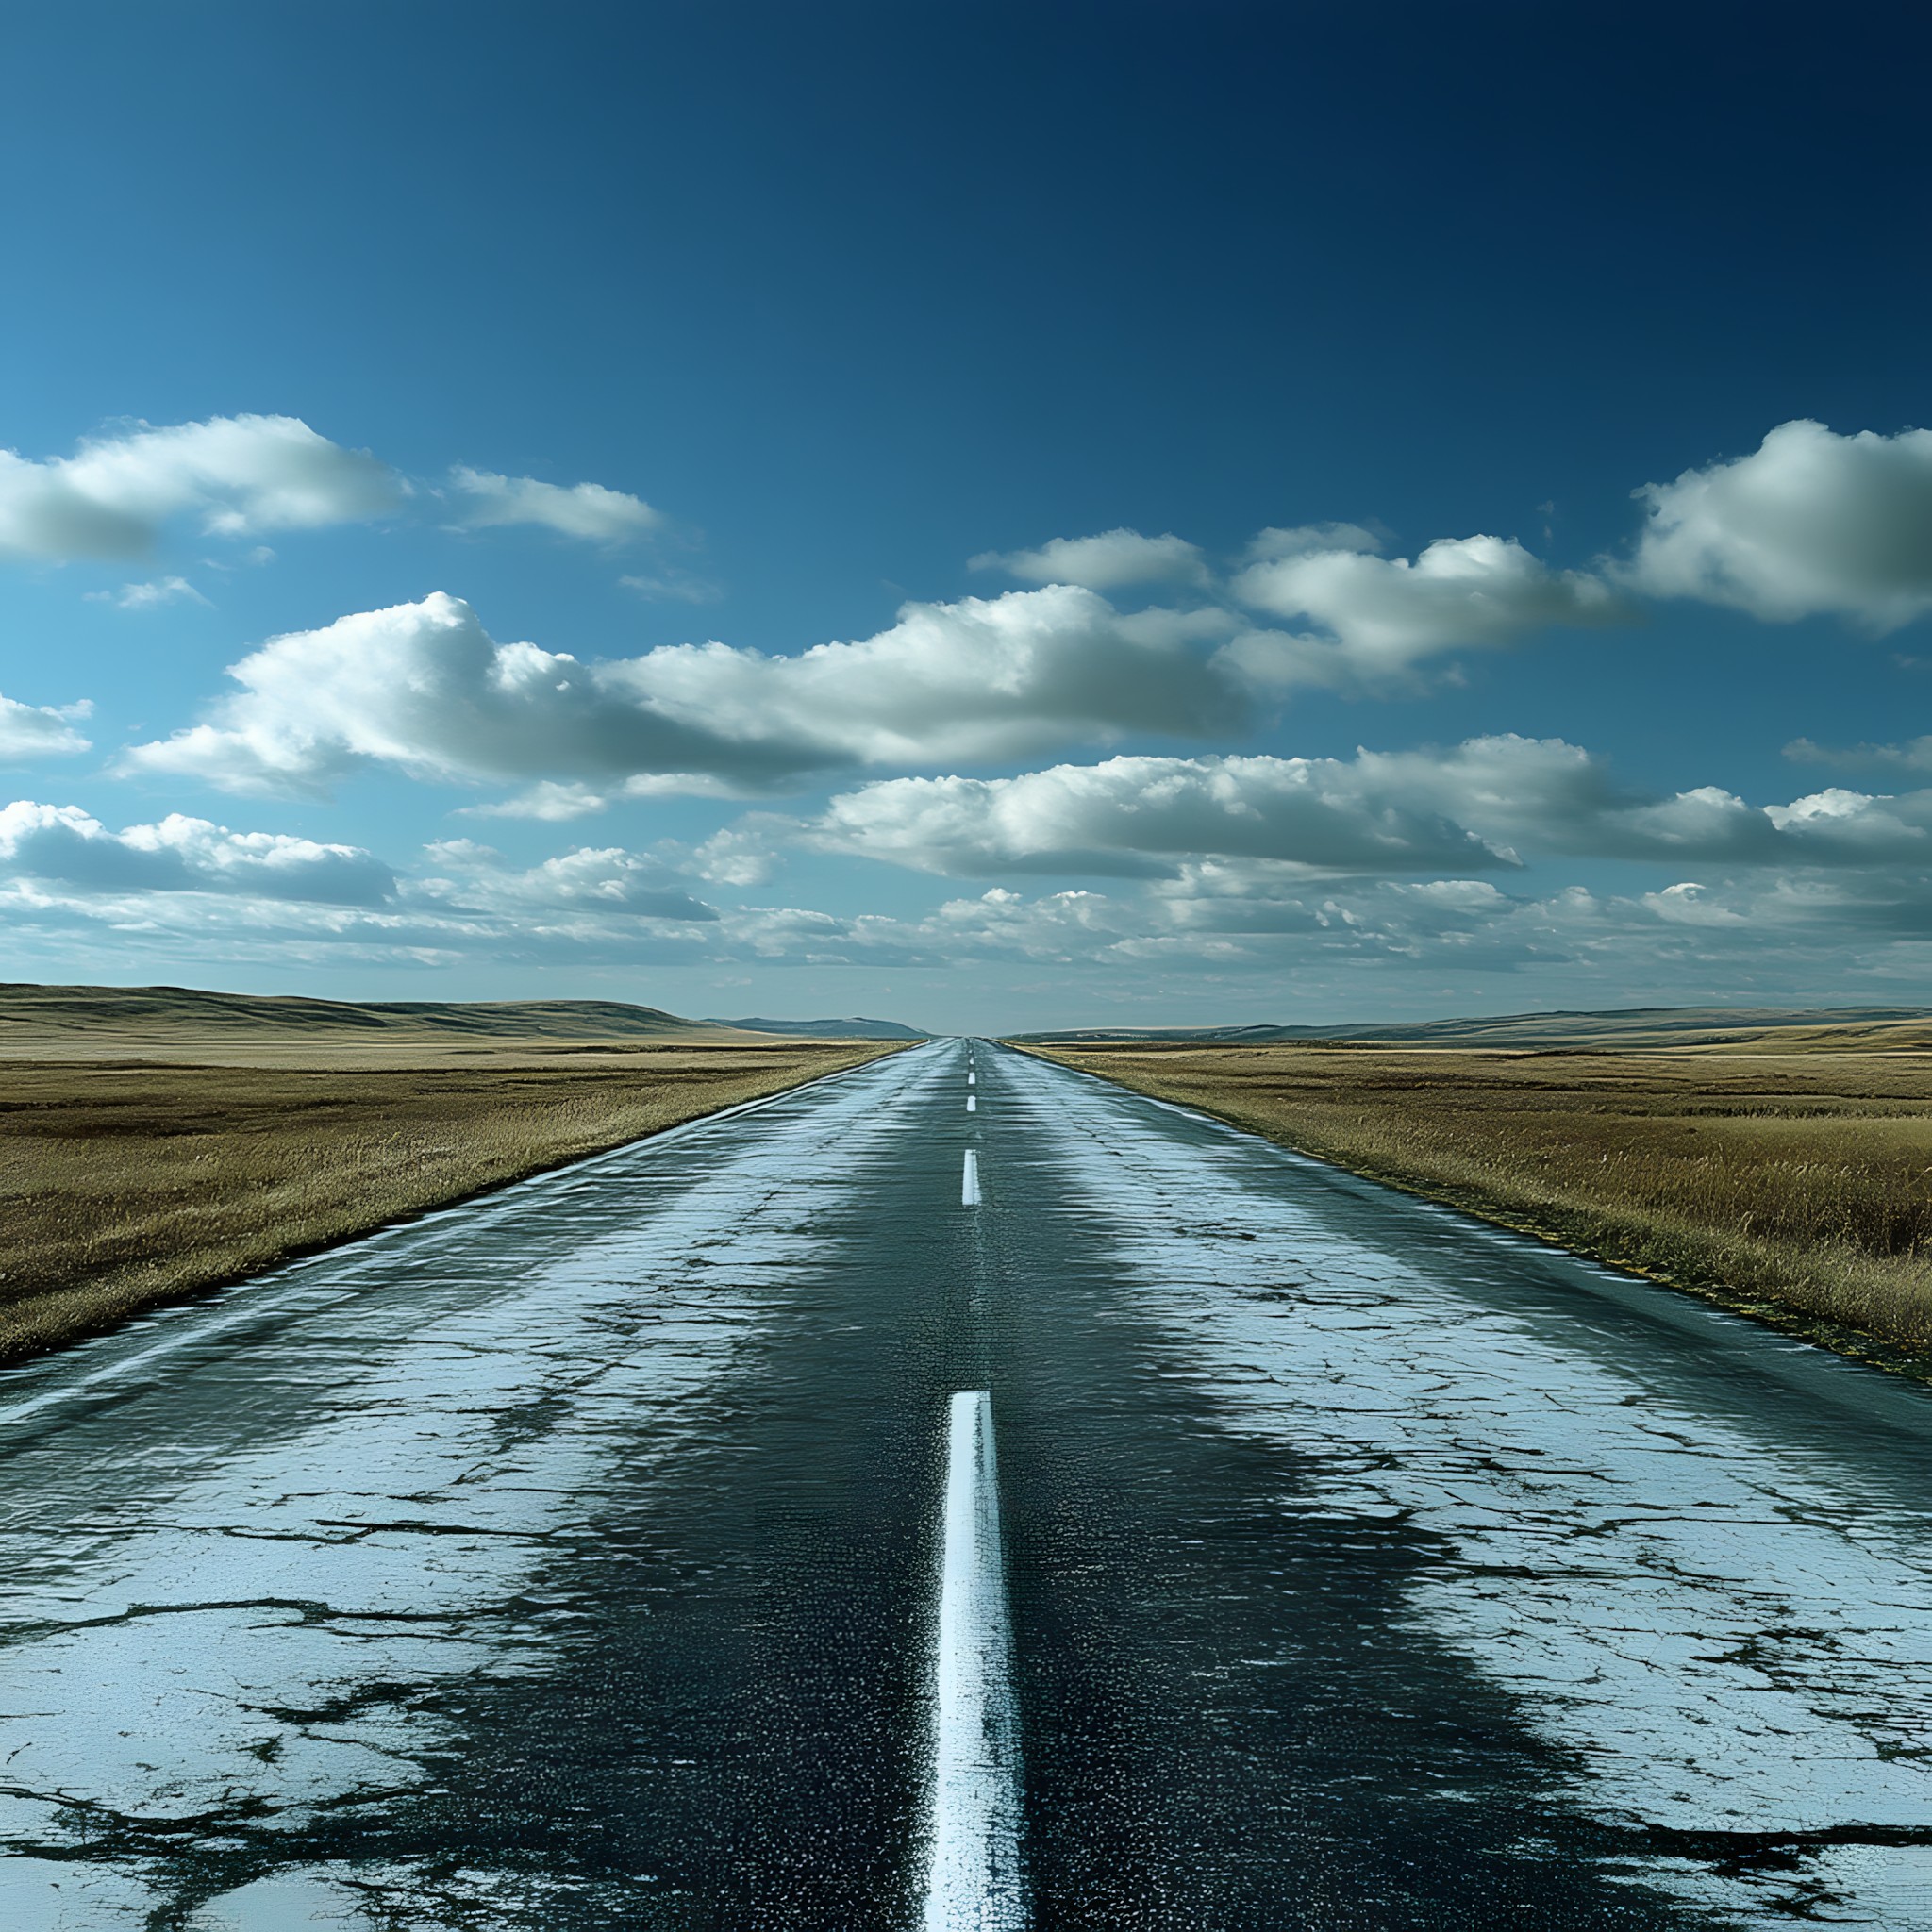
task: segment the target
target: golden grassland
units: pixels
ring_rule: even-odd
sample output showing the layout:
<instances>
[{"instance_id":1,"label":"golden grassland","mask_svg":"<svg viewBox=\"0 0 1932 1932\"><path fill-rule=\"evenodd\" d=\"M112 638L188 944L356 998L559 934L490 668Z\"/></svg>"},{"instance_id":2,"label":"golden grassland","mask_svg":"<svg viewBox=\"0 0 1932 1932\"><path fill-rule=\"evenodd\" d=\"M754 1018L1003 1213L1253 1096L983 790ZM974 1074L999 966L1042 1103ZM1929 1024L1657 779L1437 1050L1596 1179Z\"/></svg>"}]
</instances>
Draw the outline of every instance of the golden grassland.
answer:
<instances>
[{"instance_id":1,"label":"golden grassland","mask_svg":"<svg viewBox=\"0 0 1932 1932\"><path fill-rule=\"evenodd\" d=\"M1371 1046L1132 1044L1030 1049L1150 1094L1199 1108L1302 1151L1854 1349L1862 1334L1916 1355L1932 1348L1932 1054L1858 1049L1837 1029L1815 1043L1769 1034L1757 1045L1641 1051L1509 1052Z\"/></svg>"},{"instance_id":2,"label":"golden grassland","mask_svg":"<svg viewBox=\"0 0 1932 1932\"><path fill-rule=\"evenodd\" d=\"M661 1043L464 1040L306 1041L265 1030L253 1039L202 1037L180 1027L138 1041L95 1029L85 1040L11 1033L0 1067L0 1361L37 1353L163 1302L254 1274L282 1259L874 1057L890 1049L868 1041L669 1041Z\"/></svg>"}]
</instances>

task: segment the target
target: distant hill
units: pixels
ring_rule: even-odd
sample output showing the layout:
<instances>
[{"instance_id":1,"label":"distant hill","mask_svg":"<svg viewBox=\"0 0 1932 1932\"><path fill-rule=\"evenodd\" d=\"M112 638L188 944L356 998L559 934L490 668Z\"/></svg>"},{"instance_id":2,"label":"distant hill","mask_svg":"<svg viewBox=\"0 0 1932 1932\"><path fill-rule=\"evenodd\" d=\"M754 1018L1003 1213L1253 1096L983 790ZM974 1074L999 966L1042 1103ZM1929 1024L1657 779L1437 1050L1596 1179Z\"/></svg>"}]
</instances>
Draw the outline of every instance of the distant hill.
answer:
<instances>
[{"instance_id":1,"label":"distant hill","mask_svg":"<svg viewBox=\"0 0 1932 1932\"><path fill-rule=\"evenodd\" d=\"M1916 1049L1932 1047L1932 1007L1855 1007L1817 1009L1764 1008L1690 1007L1548 1012L1407 1023L1357 1024L1332 1026L1260 1024L1202 1028L1074 1029L1013 1036L1028 1043L1079 1044L1158 1040L1215 1043L1340 1042L1541 1049L1763 1044L1807 1049Z\"/></svg>"},{"instance_id":2,"label":"distant hill","mask_svg":"<svg viewBox=\"0 0 1932 1932\"><path fill-rule=\"evenodd\" d=\"M855 1017L836 1020L789 1021L759 1018L711 1021L704 1024L752 1032L827 1039L841 1038L901 1041L927 1040L930 1035L893 1022Z\"/></svg>"},{"instance_id":3,"label":"distant hill","mask_svg":"<svg viewBox=\"0 0 1932 1932\"><path fill-rule=\"evenodd\" d=\"M7 1053L9 1040L109 1032L133 1038L273 1036L366 1041L472 1036L495 1040L723 1039L732 1034L718 1023L694 1022L649 1007L602 1000L351 1003L292 996L253 996L172 987L124 988L0 983L0 1057Z\"/></svg>"}]
</instances>

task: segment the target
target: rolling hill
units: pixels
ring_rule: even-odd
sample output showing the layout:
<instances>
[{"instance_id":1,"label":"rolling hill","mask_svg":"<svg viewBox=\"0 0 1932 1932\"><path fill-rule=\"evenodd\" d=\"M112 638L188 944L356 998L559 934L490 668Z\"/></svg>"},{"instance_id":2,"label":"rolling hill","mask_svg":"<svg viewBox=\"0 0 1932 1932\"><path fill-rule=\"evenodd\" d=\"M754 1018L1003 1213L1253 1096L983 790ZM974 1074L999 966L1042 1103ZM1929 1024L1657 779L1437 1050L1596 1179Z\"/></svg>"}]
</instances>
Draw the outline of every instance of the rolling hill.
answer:
<instances>
[{"instance_id":1,"label":"rolling hill","mask_svg":"<svg viewBox=\"0 0 1932 1932\"><path fill-rule=\"evenodd\" d=\"M369 1045L471 1039L532 1041L636 1040L723 1041L745 1037L741 1031L642 1006L604 1000L355 1003L293 996L256 996L173 987L51 986L0 983L0 1058L25 1046L109 1036L130 1043L257 1039Z\"/></svg>"},{"instance_id":2,"label":"rolling hill","mask_svg":"<svg viewBox=\"0 0 1932 1932\"><path fill-rule=\"evenodd\" d=\"M900 1041L914 1041L931 1038L929 1034L893 1022L856 1017L837 1020L787 1021L759 1018L710 1021L704 1024L756 1033L824 1039L864 1039Z\"/></svg>"},{"instance_id":3,"label":"rolling hill","mask_svg":"<svg viewBox=\"0 0 1932 1932\"><path fill-rule=\"evenodd\" d=\"M1172 1041L1207 1044L1349 1043L1544 1050L1722 1045L1786 1046L1795 1050L1915 1050L1932 1047L1932 1007L1866 1007L1812 1008L1691 1007L1545 1012L1408 1023L1357 1024L1332 1026L1259 1024L1204 1028L1074 1029L1013 1036L1026 1043L1061 1044Z\"/></svg>"}]
</instances>

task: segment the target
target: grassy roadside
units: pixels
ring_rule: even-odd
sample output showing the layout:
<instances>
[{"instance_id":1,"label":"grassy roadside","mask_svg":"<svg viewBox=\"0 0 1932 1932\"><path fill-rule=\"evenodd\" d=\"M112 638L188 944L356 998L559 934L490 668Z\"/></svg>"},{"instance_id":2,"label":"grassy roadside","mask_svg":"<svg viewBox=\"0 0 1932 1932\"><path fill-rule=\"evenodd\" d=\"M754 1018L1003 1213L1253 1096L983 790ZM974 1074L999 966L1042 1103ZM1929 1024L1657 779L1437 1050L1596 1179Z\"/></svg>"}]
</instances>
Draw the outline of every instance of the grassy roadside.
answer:
<instances>
[{"instance_id":1,"label":"grassy roadside","mask_svg":"<svg viewBox=\"0 0 1932 1932\"><path fill-rule=\"evenodd\" d=\"M120 1059L9 1059L0 1064L0 1362L42 1352L158 1304L246 1276L284 1259L727 1107L875 1058L888 1049L867 1042L537 1048L519 1041L495 1049L470 1043L458 1057L416 1045L332 1066L313 1053L295 1065Z\"/></svg>"},{"instance_id":2,"label":"grassy roadside","mask_svg":"<svg viewBox=\"0 0 1932 1932\"><path fill-rule=\"evenodd\" d=\"M1932 1350L1932 1058L1923 1054L1693 1049L1671 1052L1518 1052L1318 1046L1180 1046L1155 1043L1027 1049L1155 1096L1199 1108L1301 1151L1757 1315L1857 1354L1861 1336L1917 1357Z\"/></svg>"}]
</instances>

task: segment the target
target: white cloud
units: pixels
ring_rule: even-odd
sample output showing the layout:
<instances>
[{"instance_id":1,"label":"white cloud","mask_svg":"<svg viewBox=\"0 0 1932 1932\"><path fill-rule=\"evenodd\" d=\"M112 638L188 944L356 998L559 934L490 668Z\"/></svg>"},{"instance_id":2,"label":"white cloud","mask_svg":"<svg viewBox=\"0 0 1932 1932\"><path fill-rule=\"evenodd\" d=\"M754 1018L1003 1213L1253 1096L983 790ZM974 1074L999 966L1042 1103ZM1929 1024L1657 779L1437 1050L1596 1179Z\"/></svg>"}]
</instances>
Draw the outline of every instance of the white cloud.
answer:
<instances>
[{"instance_id":1,"label":"white cloud","mask_svg":"<svg viewBox=\"0 0 1932 1932\"><path fill-rule=\"evenodd\" d=\"M1815 421L1800 419L1774 427L1752 455L1684 472L1673 484L1649 484L1635 493L1648 504L1648 523L1625 577L1651 595L1692 598L1742 609L1762 620L1784 623L1817 614L1842 614L1885 632L1932 610L1932 431L1911 429L1889 438L1870 431L1841 437Z\"/></svg>"},{"instance_id":2,"label":"white cloud","mask_svg":"<svg viewBox=\"0 0 1932 1932\"><path fill-rule=\"evenodd\" d=\"M385 516L417 492L407 479L370 453L339 446L293 417L248 414L172 425L132 425L83 441L72 457L37 460L0 449L0 556L40 561L110 560L147 558L171 520L192 516L208 534L239 539L276 530L314 528ZM662 514L636 496L588 482L567 487L458 465L440 495L461 529L532 525L605 545L630 541L662 528ZM129 608L200 595L177 576L91 594ZM714 593L700 580L672 570L637 582L654 594L701 601ZM207 567L223 570L272 560L273 550L259 543L236 557L206 558Z\"/></svg>"},{"instance_id":3,"label":"white cloud","mask_svg":"<svg viewBox=\"0 0 1932 1932\"><path fill-rule=\"evenodd\" d=\"M1280 617L1308 621L1322 628L1314 635L1257 634L1229 645L1229 658L1258 681L1288 686L1307 683L1339 685L1400 677L1425 656L1455 649L1502 647L1548 625L1598 625L1627 621L1630 610L1602 579L1586 573L1551 570L1514 541L1481 535L1432 542L1413 560L1375 557L1364 546L1370 533L1341 525L1337 548L1281 547L1322 531L1268 532L1278 553L1241 571L1232 588L1242 601Z\"/></svg>"},{"instance_id":4,"label":"white cloud","mask_svg":"<svg viewBox=\"0 0 1932 1932\"><path fill-rule=\"evenodd\" d=\"M451 471L458 518L463 527L476 528L521 525L540 525L571 537L610 544L631 541L662 526L663 515L640 498L590 482L565 487L528 477L513 477L458 465Z\"/></svg>"},{"instance_id":5,"label":"white cloud","mask_svg":"<svg viewBox=\"0 0 1932 1932\"><path fill-rule=\"evenodd\" d=\"M1573 744L1504 735L1467 741L1448 753L1359 754L1369 775L1418 808L1431 808L1488 837L1542 855L1740 867L1852 869L1932 864L1932 791L1880 796L1834 788L1781 804L1756 806L1721 787L1700 785L1665 797L1641 793L1616 783L1605 762Z\"/></svg>"},{"instance_id":6,"label":"white cloud","mask_svg":"<svg viewBox=\"0 0 1932 1932\"><path fill-rule=\"evenodd\" d=\"M997 568L1026 582L1078 585L1099 592L1154 582L1205 582L1207 574L1199 547L1171 533L1150 538L1129 528L1121 527L1081 539L1054 539L1033 550L979 553L969 560L971 570Z\"/></svg>"},{"instance_id":7,"label":"white cloud","mask_svg":"<svg viewBox=\"0 0 1932 1932\"><path fill-rule=\"evenodd\" d=\"M653 601L675 601L701 605L720 601L724 593L717 584L681 571L667 567L651 575L626 575L620 576L619 584Z\"/></svg>"},{"instance_id":8,"label":"white cloud","mask_svg":"<svg viewBox=\"0 0 1932 1932\"><path fill-rule=\"evenodd\" d=\"M1071 1019L1144 1001L1148 1020L1174 1020L1198 997L1217 1002L1219 1018L1371 1017L1395 1000L1441 1005L1445 973L1526 1006L1857 995L1853 984L1904 990L1922 981L1932 933L1932 893L1924 872L1861 868L1690 879L1632 896L1599 895L1572 885L1533 896L1459 875L1408 880L1316 876L1291 860L1229 856L1185 859L1173 875L1111 893L1080 889L1033 897L1001 887L906 917L838 915L797 906L708 908L655 857L610 848L576 850L527 868L463 840L430 848L427 872L380 901L312 891L312 881L203 877L231 835L195 821L164 823L149 841L104 833L83 813L25 806L6 816L6 848L30 862L0 865L0 906L18 957L140 971L248 960L291 972L351 961L419 968L475 961L504 968L614 965L914 968L1074 1003ZM1848 962L1846 935L1862 941Z\"/></svg>"},{"instance_id":9,"label":"white cloud","mask_svg":"<svg viewBox=\"0 0 1932 1932\"><path fill-rule=\"evenodd\" d=\"M1323 873L1373 873L1496 867L1514 860L1425 807L1419 808L1371 777L1360 760L1221 757L1200 758L1117 758L1094 766L1060 766L1007 779L912 778L886 781L834 799L809 834L811 842L938 873L970 875L1041 872L1158 876L1174 874L1184 856L1212 852L1263 858Z\"/></svg>"},{"instance_id":10,"label":"white cloud","mask_svg":"<svg viewBox=\"0 0 1932 1932\"><path fill-rule=\"evenodd\" d=\"M581 908L639 918L692 923L716 922L718 910L691 895L686 884L662 862L616 847L576 849L519 871L494 850L462 839L434 844L425 854L432 866L452 876L432 876L416 882L414 890L425 897L494 913L517 915L565 908Z\"/></svg>"},{"instance_id":11,"label":"white cloud","mask_svg":"<svg viewBox=\"0 0 1932 1932\"><path fill-rule=\"evenodd\" d=\"M348 959L416 966L480 959L503 963L691 963L713 949L727 957L768 956L785 949L784 928L812 916L737 913L727 931L717 909L691 895L689 883L658 858L615 848L567 852L525 869L470 841L449 841L426 849L423 875L399 877L366 851L269 834L238 832L180 815L115 833L77 808L21 801L0 809L0 916L22 946L44 941L68 959L88 957L88 933L112 936L104 960L125 972L132 958L262 962L295 969ZM826 927L849 935L852 922L826 922Z\"/></svg>"},{"instance_id":12,"label":"white cloud","mask_svg":"<svg viewBox=\"0 0 1932 1932\"><path fill-rule=\"evenodd\" d=\"M76 754L91 749L90 741L75 728L75 722L86 719L93 709L91 701L84 700L63 707L35 707L0 695L0 762L10 763L32 758Z\"/></svg>"},{"instance_id":13,"label":"white cloud","mask_svg":"<svg viewBox=\"0 0 1932 1932\"><path fill-rule=\"evenodd\" d=\"M617 782L592 786L578 782L541 780L510 796L458 808L453 816L561 823L602 813L617 803L664 797L706 797L725 800L741 799L747 791L743 784L706 773L641 774Z\"/></svg>"},{"instance_id":14,"label":"white cloud","mask_svg":"<svg viewBox=\"0 0 1932 1932\"><path fill-rule=\"evenodd\" d=\"M730 886L746 887L764 883L772 874L780 850L798 841L798 823L774 814L754 812L717 831L695 847L690 856L690 869L705 879Z\"/></svg>"},{"instance_id":15,"label":"white cloud","mask_svg":"<svg viewBox=\"0 0 1932 1932\"><path fill-rule=\"evenodd\" d=\"M1054 994L1073 1002L1067 1018L1094 1018L1122 997L1144 1003L1148 1022L1172 1022L1195 1004L1184 982L1221 989L1217 1009L1201 1017L1247 1021L1373 1019L1392 998L1443 1011L1445 974L1468 983L1492 977L1499 995L1531 1006L1765 1000L1851 1001L1922 983L1932 932L1932 897L1899 881L1799 875L1704 885L1687 881L1638 896L1599 895L1575 885L1527 897L1475 879L1315 882L1262 859L1201 861L1131 897L1075 891L1031 898L1004 889L952 902L894 936L983 975L999 959L1050 965ZM1867 942L1848 972L1844 937L1854 930Z\"/></svg>"},{"instance_id":16,"label":"white cloud","mask_svg":"<svg viewBox=\"0 0 1932 1932\"><path fill-rule=\"evenodd\" d=\"M511 798L461 808L459 816L529 820L549 823L563 823L605 811L612 800L607 792L584 784L543 780Z\"/></svg>"},{"instance_id":17,"label":"white cloud","mask_svg":"<svg viewBox=\"0 0 1932 1932\"><path fill-rule=\"evenodd\" d=\"M358 765L381 762L420 777L460 782L535 781L553 787L520 808L537 816L568 816L614 792L765 789L838 766L1017 758L1070 740L1106 742L1132 732L1204 737L1246 724L1250 706L1238 677L1194 647L1224 625L1218 613L1121 613L1090 591L1060 586L945 605L906 605L892 628L859 642L824 644L790 658L716 644L667 646L635 658L587 662L528 643L497 644L463 601L442 594L275 639L231 668L242 689L208 723L127 754L128 770L182 773L234 791L316 792Z\"/></svg>"},{"instance_id":18,"label":"white cloud","mask_svg":"<svg viewBox=\"0 0 1932 1932\"><path fill-rule=\"evenodd\" d=\"M109 603L121 609L144 609L176 602L190 602L207 607L209 601L184 577L172 575L158 580L125 584L117 591L92 591L84 593L88 601Z\"/></svg>"},{"instance_id":19,"label":"white cloud","mask_svg":"<svg viewBox=\"0 0 1932 1932\"><path fill-rule=\"evenodd\" d=\"M1865 743L1850 746L1824 746L1802 736L1783 746L1783 755L1793 762L1828 765L1843 769L1897 769L1910 771L1932 771L1932 736L1923 736L1898 744Z\"/></svg>"},{"instance_id":20,"label":"white cloud","mask_svg":"<svg viewBox=\"0 0 1932 1932\"><path fill-rule=\"evenodd\" d=\"M1357 524L1329 522L1307 525L1263 528L1247 545L1241 561L1252 564L1322 553L1379 553L1384 547L1383 536Z\"/></svg>"},{"instance_id":21,"label":"white cloud","mask_svg":"<svg viewBox=\"0 0 1932 1932\"><path fill-rule=\"evenodd\" d=\"M1446 748L1386 754L1360 749L1352 759L1136 757L986 780L954 776L884 780L834 798L821 817L803 823L757 814L710 841L699 858L718 878L754 878L783 845L803 843L939 874L986 876L1043 872L1174 879L1199 860L1253 861L1274 888L1311 874L1382 876L1515 867L1525 858L1581 858L1740 868L1848 869L1932 865L1932 791L1885 796L1835 789L1763 808L1707 785L1660 798L1620 786L1603 761L1567 741L1496 735Z\"/></svg>"},{"instance_id":22,"label":"white cloud","mask_svg":"<svg viewBox=\"0 0 1932 1932\"><path fill-rule=\"evenodd\" d=\"M173 814L157 824L132 825L116 834L79 808L19 800L0 808L0 868L23 877L58 881L91 891L199 891L357 906L376 905L391 896L396 883L389 868L359 848L265 833L238 833L202 820Z\"/></svg>"},{"instance_id":23,"label":"white cloud","mask_svg":"<svg viewBox=\"0 0 1932 1932\"><path fill-rule=\"evenodd\" d=\"M1052 979L1032 986L1075 1001L1069 1018L1094 1016L1093 997L1145 999L1151 1021L1171 1021L1187 1008L1177 980L1216 981L1231 991L1218 1017L1243 1021L1304 1017L1291 1008L1314 992L1319 1019L1373 1018L1399 984L1420 988L1424 1008L1442 1011L1443 980L1494 974L1498 987L1533 974L1520 1003L1610 1006L1749 997L1857 1000L1850 986L1874 979L1920 984L1932 937L1932 901L1923 874L1774 874L1620 896L1568 885L1532 896L1473 878L1320 880L1269 859L1189 861L1177 876L1120 894L1074 890L1033 897L1004 888L951 901L919 919L824 924L813 940L818 953L860 964L888 947L905 961L947 965L980 975L1003 960L1051 966ZM1854 967L1844 956L1848 931L1868 941ZM809 916L791 914L795 934Z\"/></svg>"},{"instance_id":24,"label":"white cloud","mask_svg":"<svg viewBox=\"0 0 1932 1932\"><path fill-rule=\"evenodd\" d=\"M0 450L0 554L39 560L138 558L150 553L163 525L175 516L193 513L209 533L239 537L267 530L306 528L380 516L408 493L406 482L368 453L341 448L293 417L245 415L161 427L142 424L82 443L74 457L38 461Z\"/></svg>"}]
</instances>

